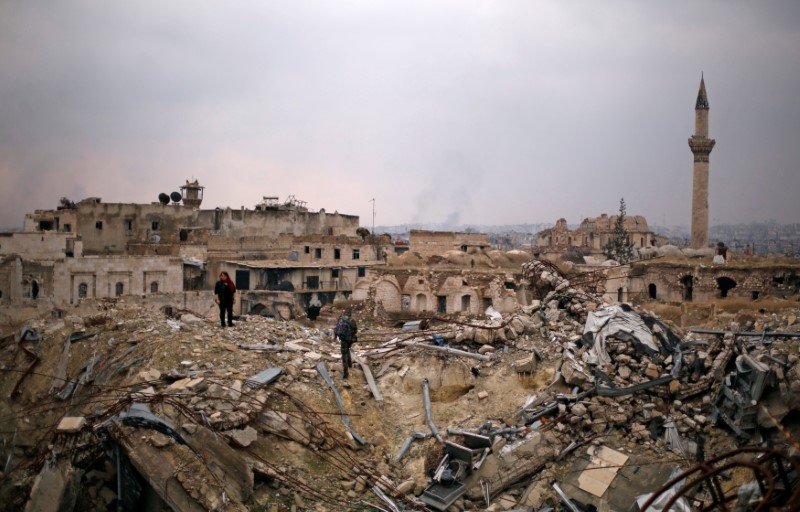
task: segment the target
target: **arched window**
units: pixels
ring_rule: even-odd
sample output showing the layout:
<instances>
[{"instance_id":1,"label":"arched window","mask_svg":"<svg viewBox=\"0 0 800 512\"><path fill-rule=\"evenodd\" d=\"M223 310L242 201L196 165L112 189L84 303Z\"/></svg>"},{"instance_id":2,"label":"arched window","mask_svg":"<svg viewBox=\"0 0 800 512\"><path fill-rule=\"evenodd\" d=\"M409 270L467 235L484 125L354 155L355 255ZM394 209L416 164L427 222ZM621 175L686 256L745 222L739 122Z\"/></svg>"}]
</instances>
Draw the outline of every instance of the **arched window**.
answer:
<instances>
[{"instance_id":1,"label":"arched window","mask_svg":"<svg viewBox=\"0 0 800 512\"><path fill-rule=\"evenodd\" d=\"M656 284L652 283L651 282L648 286L648 294L650 299L656 299L657 297L657 289Z\"/></svg>"},{"instance_id":2,"label":"arched window","mask_svg":"<svg viewBox=\"0 0 800 512\"><path fill-rule=\"evenodd\" d=\"M159 287L158 282L154 281L150 283L150 292L153 293L158 293L159 289Z\"/></svg>"},{"instance_id":3,"label":"arched window","mask_svg":"<svg viewBox=\"0 0 800 512\"><path fill-rule=\"evenodd\" d=\"M115 286L115 295L118 297L123 295L124 291L124 286L122 282L117 282Z\"/></svg>"},{"instance_id":4,"label":"arched window","mask_svg":"<svg viewBox=\"0 0 800 512\"><path fill-rule=\"evenodd\" d=\"M727 298L729 290L734 289L737 285L736 281L726 276L723 276L716 279L720 293L720 298Z\"/></svg>"},{"instance_id":5,"label":"arched window","mask_svg":"<svg viewBox=\"0 0 800 512\"><path fill-rule=\"evenodd\" d=\"M86 298L88 294L88 285L85 283L80 283L78 287L78 297L81 298Z\"/></svg>"}]
</instances>

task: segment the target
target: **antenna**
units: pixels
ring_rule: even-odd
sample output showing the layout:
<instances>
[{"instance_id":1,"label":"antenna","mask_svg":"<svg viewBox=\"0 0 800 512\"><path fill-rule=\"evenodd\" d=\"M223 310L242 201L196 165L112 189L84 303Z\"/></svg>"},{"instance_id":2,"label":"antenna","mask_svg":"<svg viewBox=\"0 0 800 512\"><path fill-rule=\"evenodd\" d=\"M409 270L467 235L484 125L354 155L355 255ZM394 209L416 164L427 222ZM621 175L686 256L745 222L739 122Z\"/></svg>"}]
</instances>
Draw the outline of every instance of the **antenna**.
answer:
<instances>
[{"instance_id":1,"label":"antenna","mask_svg":"<svg viewBox=\"0 0 800 512\"><path fill-rule=\"evenodd\" d=\"M372 233L374 236L375 230L375 198L373 198L368 202L372 201Z\"/></svg>"}]
</instances>

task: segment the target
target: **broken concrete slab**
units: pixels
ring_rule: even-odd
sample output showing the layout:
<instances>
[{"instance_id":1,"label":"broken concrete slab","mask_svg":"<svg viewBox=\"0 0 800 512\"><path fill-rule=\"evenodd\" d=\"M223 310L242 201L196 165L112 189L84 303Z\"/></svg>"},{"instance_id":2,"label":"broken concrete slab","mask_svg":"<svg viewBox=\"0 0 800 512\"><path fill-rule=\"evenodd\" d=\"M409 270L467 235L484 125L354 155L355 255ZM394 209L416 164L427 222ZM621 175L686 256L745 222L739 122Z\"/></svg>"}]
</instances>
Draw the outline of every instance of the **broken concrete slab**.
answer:
<instances>
[{"instance_id":1,"label":"broken concrete slab","mask_svg":"<svg viewBox=\"0 0 800 512\"><path fill-rule=\"evenodd\" d=\"M246 381L245 384L254 389L257 389L275 381L283 372L282 368L271 367L260 372Z\"/></svg>"},{"instance_id":2,"label":"broken concrete slab","mask_svg":"<svg viewBox=\"0 0 800 512\"><path fill-rule=\"evenodd\" d=\"M82 417L66 417L62 418L58 425L56 429L58 432L67 433L77 433L85 427L86 423L86 418L81 416Z\"/></svg>"},{"instance_id":3,"label":"broken concrete slab","mask_svg":"<svg viewBox=\"0 0 800 512\"><path fill-rule=\"evenodd\" d=\"M59 512L67 510L73 510L79 492L79 484L84 471L73 467L71 463L65 459L46 462L39 474L35 478L29 499L25 507L25 512Z\"/></svg>"}]
</instances>

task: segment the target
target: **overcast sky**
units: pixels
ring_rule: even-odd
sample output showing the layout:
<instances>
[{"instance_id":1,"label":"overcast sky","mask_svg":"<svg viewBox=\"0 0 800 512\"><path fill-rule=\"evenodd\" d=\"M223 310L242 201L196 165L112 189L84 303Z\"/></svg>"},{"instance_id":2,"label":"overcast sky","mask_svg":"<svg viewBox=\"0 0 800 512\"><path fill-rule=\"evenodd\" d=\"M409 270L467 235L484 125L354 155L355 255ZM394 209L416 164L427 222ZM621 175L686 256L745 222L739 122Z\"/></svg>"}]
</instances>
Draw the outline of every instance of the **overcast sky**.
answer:
<instances>
[{"instance_id":1,"label":"overcast sky","mask_svg":"<svg viewBox=\"0 0 800 512\"><path fill-rule=\"evenodd\" d=\"M429 222L492 224L569 221L616 211L623 196L630 214L644 214L651 224L690 224L692 157L686 140L694 132L694 102L704 72L710 105L710 136L718 140L710 159L710 223L766 221L800 222L800 2L704 1L436 1L303 1L50 1L0 0L0 226L21 225L25 212L56 207L62 195L75 201L97 195L107 202L150 202L195 177L206 187L203 208L254 206L264 196L297 196L311 208L360 215L362 225L370 227L374 197L377 225Z\"/></svg>"}]
</instances>

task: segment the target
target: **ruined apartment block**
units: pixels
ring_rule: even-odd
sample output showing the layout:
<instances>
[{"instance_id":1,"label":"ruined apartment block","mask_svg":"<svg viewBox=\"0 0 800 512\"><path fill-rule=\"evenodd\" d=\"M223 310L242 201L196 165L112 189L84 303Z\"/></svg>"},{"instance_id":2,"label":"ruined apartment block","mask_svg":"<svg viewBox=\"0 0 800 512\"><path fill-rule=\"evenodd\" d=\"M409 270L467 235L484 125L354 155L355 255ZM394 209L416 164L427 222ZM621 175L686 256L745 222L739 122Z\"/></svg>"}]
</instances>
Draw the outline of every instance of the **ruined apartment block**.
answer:
<instances>
[{"instance_id":1,"label":"ruined apartment block","mask_svg":"<svg viewBox=\"0 0 800 512\"><path fill-rule=\"evenodd\" d=\"M197 292L211 289L221 270L228 270L242 293L237 314L250 313L249 307L261 312L274 313L267 292L283 292L278 302L292 304L324 304L349 295L358 280L365 277L368 269L378 262L384 239L359 235L358 216L307 210L305 203L292 197L282 203L268 196L252 209L213 208L201 209L204 188L196 180L181 187L183 193L161 194L158 201L150 204L106 203L94 196L75 203L63 197L55 210L39 210L25 216L23 233L3 233L0 240L0 304L23 303L21 311L6 311L6 315L25 317L25 308L51 307L55 310L79 303L82 299L127 298L132 301L148 297L153 304L168 302L167 296L182 306L204 311L208 308L208 296Z\"/></svg>"}]
</instances>

